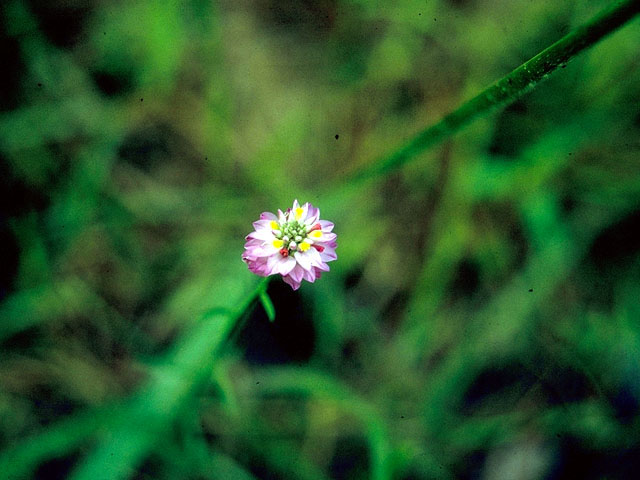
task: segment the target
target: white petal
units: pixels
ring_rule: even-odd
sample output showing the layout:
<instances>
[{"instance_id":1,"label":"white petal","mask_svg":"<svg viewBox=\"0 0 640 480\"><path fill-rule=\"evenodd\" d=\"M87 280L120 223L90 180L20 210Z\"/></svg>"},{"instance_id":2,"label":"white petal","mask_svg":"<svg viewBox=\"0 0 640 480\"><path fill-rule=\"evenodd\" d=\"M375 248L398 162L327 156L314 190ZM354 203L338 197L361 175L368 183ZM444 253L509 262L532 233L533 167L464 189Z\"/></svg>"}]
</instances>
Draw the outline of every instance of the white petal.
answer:
<instances>
[{"instance_id":1,"label":"white petal","mask_svg":"<svg viewBox=\"0 0 640 480\"><path fill-rule=\"evenodd\" d=\"M282 257L280 254L275 254L267 258L267 260L266 264L270 274L279 273L279 262Z\"/></svg>"},{"instance_id":2,"label":"white petal","mask_svg":"<svg viewBox=\"0 0 640 480\"><path fill-rule=\"evenodd\" d=\"M284 276L288 274L295 268L297 264L296 260L292 257L282 257L281 255L281 259L278 264L278 270L280 274Z\"/></svg>"},{"instance_id":3,"label":"white petal","mask_svg":"<svg viewBox=\"0 0 640 480\"><path fill-rule=\"evenodd\" d=\"M256 231L263 230L272 230L271 225L271 220L259 220L255 222L253 222L253 226Z\"/></svg>"},{"instance_id":4,"label":"white petal","mask_svg":"<svg viewBox=\"0 0 640 480\"><path fill-rule=\"evenodd\" d=\"M256 256L265 257L272 256L277 253L278 253L279 250L271 244L264 244L264 245L260 247L256 247L253 251L253 252Z\"/></svg>"},{"instance_id":5,"label":"white petal","mask_svg":"<svg viewBox=\"0 0 640 480\"><path fill-rule=\"evenodd\" d=\"M319 252L314 248L310 248L305 254L307 254L310 260L312 266L319 266L322 262Z\"/></svg>"},{"instance_id":6,"label":"white petal","mask_svg":"<svg viewBox=\"0 0 640 480\"><path fill-rule=\"evenodd\" d=\"M258 239L267 242L271 242L276 239L271 230L261 229L250 233L247 237L253 239Z\"/></svg>"},{"instance_id":7,"label":"white petal","mask_svg":"<svg viewBox=\"0 0 640 480\"><path fill-rule=\"evenodd\" d=\"M304 270L308 271L312 270L311 259L308 254L309 251L305 252L297 252L297 250L294 254L295 259L297 262Z\"/></svg>"}]
</instances>

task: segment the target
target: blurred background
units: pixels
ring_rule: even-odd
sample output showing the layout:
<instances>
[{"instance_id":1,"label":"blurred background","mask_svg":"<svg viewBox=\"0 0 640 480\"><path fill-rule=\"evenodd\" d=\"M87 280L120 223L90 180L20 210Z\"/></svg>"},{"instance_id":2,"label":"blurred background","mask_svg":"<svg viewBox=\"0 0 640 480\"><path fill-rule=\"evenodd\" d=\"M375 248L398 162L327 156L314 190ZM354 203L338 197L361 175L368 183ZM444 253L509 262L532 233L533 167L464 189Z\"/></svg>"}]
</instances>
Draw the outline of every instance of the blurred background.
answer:
<instances>
[{"instance_id":1,"label":"blurred background","mask_svg":"<svg viewBox=\"0 0 640 480\"><path fill-rule=\"evenodd\" d=\"M376 161L599 11L609 1L435 0L376 2L365 0L126 0L6 0L0 8L0 243L0 478L263 479L627 479L640 467L640 28L637 19L576 58L521 100L480 120L396 172L348 186L344 174ZM321 279L294 292L277 278L267 288L276 310L274 323L259 304L241 316L229 339L201 326L241 304L259 281L240 260L244 238L261 212L289 207L294 198L320 206L322 217L337 224L339 258Z\"/></svg>"}]
</instances>

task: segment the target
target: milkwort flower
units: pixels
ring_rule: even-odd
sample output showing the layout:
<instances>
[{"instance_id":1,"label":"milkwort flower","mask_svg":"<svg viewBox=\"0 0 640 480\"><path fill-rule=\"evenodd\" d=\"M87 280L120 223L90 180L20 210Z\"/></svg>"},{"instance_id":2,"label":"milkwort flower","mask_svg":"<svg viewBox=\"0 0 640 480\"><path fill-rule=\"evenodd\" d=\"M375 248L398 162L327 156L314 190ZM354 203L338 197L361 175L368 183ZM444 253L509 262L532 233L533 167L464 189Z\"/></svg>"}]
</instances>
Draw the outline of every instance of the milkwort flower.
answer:
<instances>
[{"instance_id":1,"label":"milkwort flower","mask_svg":"<svg viewBox=\"0 0 640 480\"><path fill-rule=\"evenodd\" d=\"M260 220L253 223L255 230L246 237L245 250L242 257L251 271L261 276L280 274L285 282L295 290L299 288L303 279L313 283L325 271L329 271L328 262L336 259L336 234L332 232L334 223L319 219L320 210L307 203L301 206L295 199L292 208L288 208L285 213L278 209L278 215L268 212L261 213Z\"/></svg>"}]
</instances>

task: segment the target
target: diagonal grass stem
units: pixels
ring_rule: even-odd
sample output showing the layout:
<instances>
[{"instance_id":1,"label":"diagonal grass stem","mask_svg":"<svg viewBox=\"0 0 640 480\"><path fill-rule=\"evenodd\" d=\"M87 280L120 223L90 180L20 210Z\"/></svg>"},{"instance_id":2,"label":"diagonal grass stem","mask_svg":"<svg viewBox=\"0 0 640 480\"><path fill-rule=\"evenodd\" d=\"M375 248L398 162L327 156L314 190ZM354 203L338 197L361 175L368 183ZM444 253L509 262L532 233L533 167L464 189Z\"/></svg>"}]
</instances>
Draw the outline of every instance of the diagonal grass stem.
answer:
<instances>
[{"instance_id":1,"label":"diagonal grass stem","mask_svg":"<svg viewBox=\"0 0 640 480\"><path fill-rule=\"evenodd\" d=\"M395 151L377 161L360 168L343 177L342 183L353 183L381 176L402 166L429 148L450 137L475 119L496 109L510 104L533 89L559 67L563 66L583 50L591 46L635 17L640 11L640 0L620 0L613 3L589 21L571 32L487 88L433 125L425 129Z\"/></svg>"}]
</instances>

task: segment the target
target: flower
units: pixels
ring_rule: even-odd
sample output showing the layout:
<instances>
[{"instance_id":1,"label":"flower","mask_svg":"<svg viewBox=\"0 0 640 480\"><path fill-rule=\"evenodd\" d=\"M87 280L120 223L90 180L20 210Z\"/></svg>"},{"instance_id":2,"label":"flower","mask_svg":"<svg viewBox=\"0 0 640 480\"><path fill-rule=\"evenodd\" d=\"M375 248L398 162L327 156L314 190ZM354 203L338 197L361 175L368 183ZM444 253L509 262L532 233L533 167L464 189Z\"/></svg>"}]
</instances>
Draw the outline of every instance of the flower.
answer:
<instances>
[{"instance_id":1,"label":"flower","mask_svg":"<svg viewBox=\"0 0 640 480\"><path fill-rule=\"evenodd\" d=\"M261 276L280 274L285 282L295 290L299 288L303 279L313 283L322 273L329 270L328 262L336 259L336 234L332 232L334 223L319 219L320 211L308 202L301 206L295 199L292 208L288 208L285 213L278 209L278 215L268 212L261 213L260 220L253 223L255 230L247 235L242 260L247 263L249 270Z\"/></svg>"}]
</instances>

